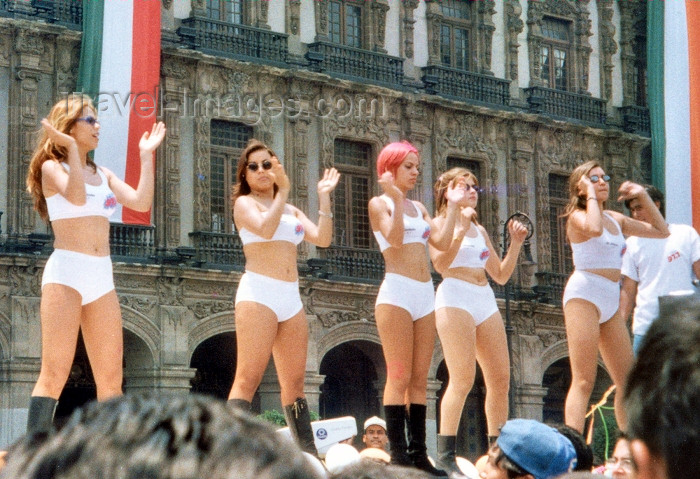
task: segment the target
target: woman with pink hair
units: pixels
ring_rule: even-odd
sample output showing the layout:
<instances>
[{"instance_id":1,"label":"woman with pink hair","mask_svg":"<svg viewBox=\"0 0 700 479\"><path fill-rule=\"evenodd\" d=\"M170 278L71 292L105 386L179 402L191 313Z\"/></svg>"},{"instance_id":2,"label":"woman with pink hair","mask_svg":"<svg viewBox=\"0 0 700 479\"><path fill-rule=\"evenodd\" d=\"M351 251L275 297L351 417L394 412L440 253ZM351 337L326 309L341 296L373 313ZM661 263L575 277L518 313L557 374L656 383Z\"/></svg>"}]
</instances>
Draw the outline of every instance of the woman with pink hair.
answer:
<instances>
[{"instance_id":1,"label":"woman with pink hair","mask_svg":"<svg viewBox=\"0 0 700 479\"><path fill-rule=\"evenodd\" d=\"M434 291L426 249L426 242L442 251L449 247L459 210L457 206L466 192L458 183L452 183L445 194L448 203L446 217L441 227L436 227L423 204L407 199L407 193L414 188L419 174L420 160L416 148L408 142L396 142L384 146L377 159L378 182L384 194L371 199L369 203L370 223L385 261L385 277L380 287L375 307L375 316L387 367L387 375L383 402L393 464L411 465L435 475L446 476L446 472L433 468L426 453L426 428L427 378L436 335L434 308ZM405 436L405 422L409 428L409 442Z\"/></svg>"}]
</instances>

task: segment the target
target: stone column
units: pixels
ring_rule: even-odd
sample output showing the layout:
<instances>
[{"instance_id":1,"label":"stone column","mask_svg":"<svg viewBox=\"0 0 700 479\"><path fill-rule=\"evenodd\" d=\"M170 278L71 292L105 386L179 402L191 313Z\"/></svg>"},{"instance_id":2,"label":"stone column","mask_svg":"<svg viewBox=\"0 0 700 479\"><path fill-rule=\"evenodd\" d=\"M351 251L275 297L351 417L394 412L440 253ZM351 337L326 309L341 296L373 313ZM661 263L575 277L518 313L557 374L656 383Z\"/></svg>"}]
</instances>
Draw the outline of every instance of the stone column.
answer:
<instances>
[{"instance_id":1,"label":"stone column","mask_svg":"<svg viewBox=\"0 0 700 479\"><path fill-rule=\"evenodd\" d=\"M427 402L426 425L426 442L428 453L431 457L436 458L437 456L437 402L437 391L442 387L442 381L435 379L428 379L427 390Z\"/></svg>"},{"instance_id":2,"label":"stone column","mask_svg":"<svg viewBox=\"0 0 700 479\"><path fill-rule=\"evenodd\" d=\"M515 388L515 411L510 415L513 417L534 419L540 421L543 419L543 399L547 393L547 388L535 385L524 385Z\"/></svg>"},{"instance_id":3,"label":"stone column","mask_svg":"<svg viewBox=\"0 0 700 479\"><path fill-rule=\"evenodd\" d=\"M179 366L167 366L157 369L133 369L124 371L127 392L152 392L154 391L181 394L189 393L191 386L190 382L196 373L196 369Z\"/></svg>"},{"instance_id":4,"label":"stone column","mask_svg":"<svg viewBox=\"0 0 700 479\"><path fill-rule=\"evenodd\" d=\"M4 450L26 432L28 405L31 393L39 374L40 364L39 359L21 358L4 360L0 365L0 450Z\"/></svg>"}]
</instances>

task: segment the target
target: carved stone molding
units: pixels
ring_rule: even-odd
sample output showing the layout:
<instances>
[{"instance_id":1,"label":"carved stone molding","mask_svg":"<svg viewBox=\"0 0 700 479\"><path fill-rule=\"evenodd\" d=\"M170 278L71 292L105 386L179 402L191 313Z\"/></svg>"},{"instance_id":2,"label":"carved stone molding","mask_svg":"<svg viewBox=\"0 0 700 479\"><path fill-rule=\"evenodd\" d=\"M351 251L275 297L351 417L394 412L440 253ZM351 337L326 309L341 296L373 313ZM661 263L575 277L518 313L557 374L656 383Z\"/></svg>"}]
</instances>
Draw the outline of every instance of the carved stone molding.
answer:
<instances>
[{"instance_id":1,"label":"carved stone molding","mask_svg":"<svg viewBox=\"0 0 700 479\"><path fill-rule=\"evenodd\" d=\"M647 13L646 2L640 1L638 2L617 2L620 12L620 53L622 76L623 98L623 106L638 104L636 87L637 79L636 64L640 63L646 65L646 33Z\"/></svg>"},{"instance_id":2,"label":"carved stone molding","mask_svg":"<svg viewBox=\"0 0 700 479\"><path fill-rule=\"evenodd\" d=\"M610 100L612 97L612 74L614 67L612 56L617 52L618 48L614 38L616 29L613 21L613 0L597 0L597 5L599 20L600 58L600 75L601 91L604 99Z\"/></svg>"},{"instance_id":3,"label":"carved stone molding","mask_svg":"<svg viewBox=\"0 0 700 479\"><path fill-rule=\"evenodd\" d=\"M152 357L156 356L156 351L159 351L161 344L161 333L160 328L149 319L152 315L147 315L140 311L132 308L119 298L122 305L122 315L124 328L133 333L141 340L145 343Z\"/></svg>"},{"instance_id":4,"label":"carved stone molding","mask_svg":"<svg viewBox=\"0 0 700 479\"><path fill-rule=\"evenodd\" d=\"M10 51L12 42L11 41L11 32L4 32L0 37L0 66L5 67L10 67Z\"/></svg>"},{"instance_id":5,"label":"carved stone molding","mask_svg":"<svg viewBox=\"0 0 700 479\"><path fill-rule=\"evenodd\" d=\"M405 58L413 58L414 52L414 26L415 22L414 13L415 8L419 5L419 0L405 0L401 2L401 15L403 28L400 29L400 32L403 37L403 54Z\"/></svg>"},{"instance_id":6,"label":"carved stone molding","mask_svg":"<svg viewBox=\"0 0 700 479\"><path fill-rule=\"evenodd\" d=\"M570 91L588 93L589 61L591 50L588 37L592 36L591 21L589 17L588 4L589 0L544 0L528 2L528 48L530 71L530 86L544 86L541 77L541 44L544 38L541 32L542 21L545 16L549 15L570 21L573 27L572 48L569 54L572 58L569 62Z\"/></svg>"},{"instance_id":7,"label":"carved stone molding","mask_svg":"<svg viewBox=\"0 0 700 479\"><path fill-rule=\"evenodd\" d=\"M235 331L235 322L232 308L227 312L217 313L197 321L197 324L190 330L188 338L188 356L191 357L195 349L199 345L205 340L218 334Z\"/></svg>"},{"instance_id":8,"label":"carved stone molding","mask_svg":"<svg viewBox=\"0 0 700 479\"><path fill-rule=\"evenodd\" d=\"M24 266L10 266L7 271L9 280L11 285L10 292L11 296L31 296L38 297L41 293L41 278L44 271L37 266L35 260Z\"/></svg>"},{"instance_id":9,"label":"carved stone molding","mask_svg":"<svg viewBox=\"0 0 700 479\"><path fill-rule=\"evenodd\" d=\"M506 77L516 81L518 77L518 47L519 49L518 35L523 31L524 25L522 18L522 8L519 0L505 0L504 5L506 24L507 39L506 60Z\"/></svg>"},{"instance_id":10,"label":"carved stone molding","mask_svg":"<svg viewBox=\"0 0 700 479\"><path fill-rule=\"evenodd\" d=\"M286 2L287 24L287 33L291 35L299 35L300 21L300 10L301 0L289 0Z\"/></svg>"}]
</instances>

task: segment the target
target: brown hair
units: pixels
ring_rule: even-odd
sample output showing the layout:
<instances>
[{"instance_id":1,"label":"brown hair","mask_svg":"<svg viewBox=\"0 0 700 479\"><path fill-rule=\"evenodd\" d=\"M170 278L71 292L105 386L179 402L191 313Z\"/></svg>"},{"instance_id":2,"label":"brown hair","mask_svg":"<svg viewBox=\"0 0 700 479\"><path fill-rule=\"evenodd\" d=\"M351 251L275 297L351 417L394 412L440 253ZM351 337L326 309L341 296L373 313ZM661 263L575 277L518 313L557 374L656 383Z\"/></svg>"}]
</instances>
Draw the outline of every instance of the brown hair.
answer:
<instances>
[{"instance_id":1,"label":"brown hair","mask_svg":"<svg viewBox=\"0 0 700 479\"><path fill-rule=\"evenodd\" d=\"M447 206L447 201L445 197L445 192L452 181L458 178L464 177L467 179L472 179L474 182L474 186L478 187L479 183L477 178L469 169L461 167L455 167L440 175L434 186L435 203L436 211L435 215L439 216L444 214Z\"/></svg>"},{"instance_id":2,"label":"brown hair","mask_svg":"<svg viewBox=\"0 0 700 479\"><path fill-rule=\"evenodd\" d=\"M250 139L242 152L238 162L236 176L236 182L233 187L232 198L232 203L235 203L236 199L241 196L250 194L251 190L246 178L246 173L249 156L253 153L260 150L265 150L272 156L277 156L274 151L262 142L256 139ZM277 184L274 184L273 198L275 196L278 190Z\"/></svg>"},{"instance_id":3,"label":"brown hair","mask_svg":"<svg viewBox=\"0 0 700 479\"><path fill-rule=\"evenodd\" d=\"M45 129L42 128L39 134L37 145L30 161L26 182L28 192L32 195L34 202L34 208L43 220L48 221L48 212L42 186L42 166L46 161L53 160L66 163L67 149L57 145L50 139ZM71 94L56 103L52 108L47 118L48 122L60 132L69 134L70 128L74 125L78 118L82 117L84 108L87 107L95 111L92 101L88 96L79 94ZM96 170L96 165L88 155L87 164Z\"/></svg>"},{"instance_id":4,"label":"brown hair","mask_svg":"<svg viewBox=\"0 0 700 479\"><path fill-rule=\"evenodd\" d=\"M582 177L588 175L593 168L602 167L597 161L592 160L587 162L586 162L574 169L569 178L569 188L570 198L562 217L566 218L567 217L577 210L586 210L587 196L587 192L581 193L579 190L579 183Z\"/></svg>"}]
</instances>

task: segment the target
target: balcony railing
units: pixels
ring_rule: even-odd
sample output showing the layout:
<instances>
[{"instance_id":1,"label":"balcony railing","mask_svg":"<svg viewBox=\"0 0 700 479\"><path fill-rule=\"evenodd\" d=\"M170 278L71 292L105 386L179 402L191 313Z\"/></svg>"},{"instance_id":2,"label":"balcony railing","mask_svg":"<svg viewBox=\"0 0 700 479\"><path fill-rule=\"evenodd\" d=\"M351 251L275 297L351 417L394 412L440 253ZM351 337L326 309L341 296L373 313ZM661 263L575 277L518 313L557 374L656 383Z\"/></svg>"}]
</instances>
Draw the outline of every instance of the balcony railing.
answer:
<instances>
[{"instance_id":1,"label":"balcony railing","mask_svg":"<svg viewBox=\"0 0 700 479\"><path fill-rule=\"evenodd\" d=\"M585 123L597 126L603 126L606 122L606 108L604 100L581 94L541 87L532 87L524 90L528 96L528 102L533 113L544 113L561 118L578 120Z\"/></svg>"},{"instance_id":2,"label":"balcony railing","mask_svg":"<svg viewBox=\"0 0 700 479\"><path fill-rule=\"evenodd\" d=\"M402 87L404 78L403 65L403 59L385 54L328 42L316 42L308 45L307 59L311 62L311 69L349 80L364 82L368 81L393 88Z\"/></svg>"},{"instance_id":3,"label":"balcony railing","mask_svg":"<svg viewBox=\"0 0 700 479\"><path fill-rule=\"evenodd\" d=\"M510 100L510 82L506 80L489 76L439 65L432 65L423 68L423 80L426 92L430 94L436 94L456 100L469 102L474 101L494 105L508 105Z\"/></svg>"},{"instance_id":4,"label":"balcony railing","mask_svg":"<svg viewBox=\"0 0 700 479\"><path fill-rule=\"evenodd\" d=\"M155 255L155 227L150 226L110 223L110 239L111 255L118 260L134 261L135 260L152 261Z\"/></svg>"},{"instance_id":5,"label":"balcony railing","mask_svg":"<svg viewBox=\"0 0 700 479\"><path fill-rule=\"evenodd\" d=\"M377 282L382 280L384 275L384 261L381 254L378 250L372 250L333 246L328 247L330 248L319 249L320 257L326 261L326 266L330 279L338 279L357 280Z\"/></svg>"},{"instance_id":6,"label":"balcony railing","mask_svg":"<svg viewBox=\"0 0 700 479\"><path fill-rule=\"evenodd\" d=\"M534 273L538 283L533 289L543 298L544 302L556 305L561 305L562 297L565 285L570 275L571 274L541 271L541 272Z\"/></svg>"},{"instance_id":7,"label":"balcony railing","mask_svg":"<svg viewBox=\"0 0 700 479\"><path fill-rule=\"evenodd\" d=\"M245 264L245 260L243 252L243 246L237 233L230 234L201 231L196 231L190 233L195 251L194 261L202 264L206 267L242 269Z\"/></svg>"},{"instance_id":8,"label":"balcony railing","mask_svg":"<svg viewBox=\"0 0 700 479\"><path fill-rule=\"evenodd\" d=\"M650 116L648 108L634 105L622 107L619 109L622 117L625 131L649 137L651 136Z\"/></svg>"},{"instance_id":9,"label":"balcony railing","mask_svg":"<svg viewBox=\"0 0 700 479\"><path fill-rule=\"evenodd\" d=\"M183 20L177 32L185 46L206 53L219 56L224 56L245 61L265 62L270 64L282 66L286 65L288 52L287 37L288 35L254 27L213 20L205 17L194 16Z\"/></svg>"},{"instance_id":10,"label":"balcony railing","mask_svg":"<svg viewBox=\"0 0 700 479\"><path fill-rule=\"evenodd\" d=\"M78 30L82 30L82 16L83 10L82 1L76 0L31 0L32 6L35 8L37 17L42 18L51 23L61 25L71 29Z\"/></svg>"}]
</instances>

